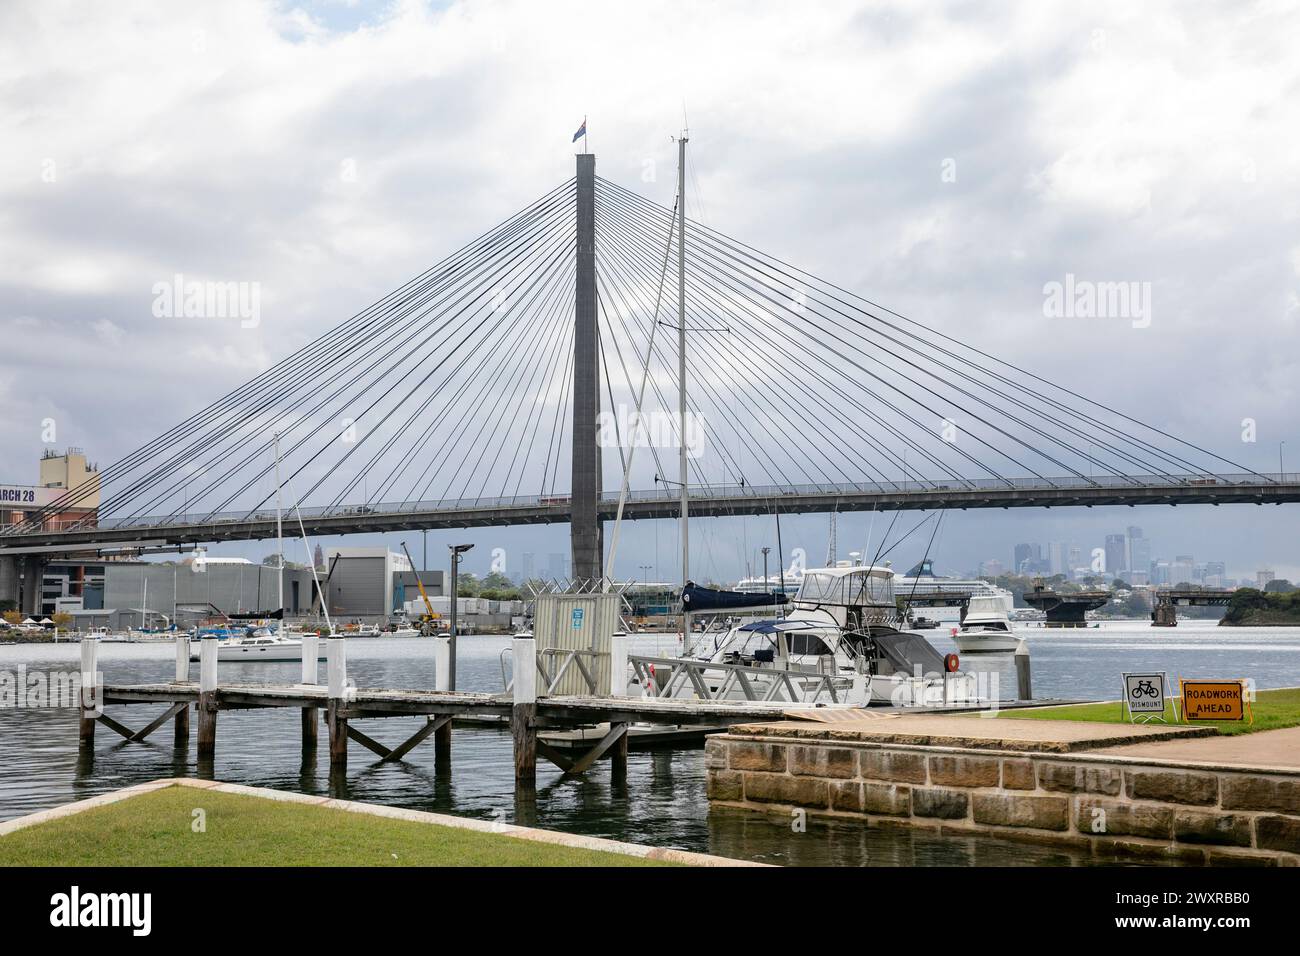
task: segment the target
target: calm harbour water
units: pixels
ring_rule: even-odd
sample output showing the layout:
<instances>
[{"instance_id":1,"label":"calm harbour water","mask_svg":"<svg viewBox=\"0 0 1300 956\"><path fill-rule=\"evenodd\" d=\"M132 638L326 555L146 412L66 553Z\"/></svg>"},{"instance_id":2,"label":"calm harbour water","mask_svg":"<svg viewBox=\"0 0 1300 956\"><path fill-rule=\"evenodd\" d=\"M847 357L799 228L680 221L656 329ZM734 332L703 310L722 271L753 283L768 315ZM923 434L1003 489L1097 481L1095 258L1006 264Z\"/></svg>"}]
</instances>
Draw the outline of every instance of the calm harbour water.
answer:
<instances>
[{"instance_id":1,"label":"calm harbour water","mask_svg":"<svg viewBox=\"0 0 1300 956\"><path fill-rule=\"evenodd\" d=\"M451 773L436 771L431 743L415 748L403 762L378 766L368 752L353 746L345 780L330 780L324 727L316 754L302 754L298 710L221 713L213 775L220 780L470 816L523 822L566 831L785 864L806 865L1076 865L1090 862L1082 855L982 838L955 838L811 820L806 833L794 833L787 819L707 807L702 750L632 752L625 785L613 783L606 761L580 779L564 779L554 767L539 760L537 800L533 806L515 806L510 734L495 728L455 730ZM1164 670L1172 677L1251 677L1260 689L1300 685L1300 628L1220 628L1209 622L1182 622L1172 631L1133 621L1073 632L1027 629L1036 696L1055 698L1117 698L1121 670ZM93 756L78 755L76 711L48 709L0 709L0 821L162 776L198 776L194 747L174 751L167 725L146 742L129 744L100 727ZM355 639L348 642L348 676L360 687L433 687L432 647L417 639ZM169 680L175 663L173 645L107 644L99 652L105 681L123 683ZM472 637L461 639L457 678L465 690L501 689L500 654L510 645L507 637ZM0 671L76 670L80 658L77 644L0 646ZM296 681L298 664L221 664L223 681ZM963 668L997 673L1001 698L1014 697L1016 682L1011 654L966 657ZM391 744L417 729L422 717L361 723L368 734ZM634 636L633 653L666 654L676 651L676 636ZM134 727L143 726L158 710L157 706L111 707L108 713ZM924 633L942 653L953 649L944 629Z\"/></svg>"}]
</instances>

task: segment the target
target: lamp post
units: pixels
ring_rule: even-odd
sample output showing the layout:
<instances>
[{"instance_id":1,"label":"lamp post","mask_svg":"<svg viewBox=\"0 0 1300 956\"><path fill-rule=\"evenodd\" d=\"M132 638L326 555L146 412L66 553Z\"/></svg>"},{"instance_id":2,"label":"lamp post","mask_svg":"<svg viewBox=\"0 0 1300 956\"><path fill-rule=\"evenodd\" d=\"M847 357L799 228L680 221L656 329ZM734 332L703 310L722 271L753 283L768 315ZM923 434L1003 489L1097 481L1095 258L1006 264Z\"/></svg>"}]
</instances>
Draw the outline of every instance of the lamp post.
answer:
<instances>
[{"instance_id":1,"label":"lamp post","mask_svg":"<svg viewBox=\"0 0 1300 956\"><path fill-rule=\"evenodd\" d=\"M1283 453L1283 449L1286 443L1284 440L1279 443L1279 480L1284 480Z\"/></svg>"},{"instance_id":2,"label":"lamp post","mask_svg":"<svg viewBox=\"0 0 1300 956\"><path fill-rule=\"evenodd\" d=\"M473 548L473 544L461 544L459 545L449 545L451 556L450 622L449 629L449 645L448 690L456 691L457 625L458 572L462 554Z\"/></svg>"}]
</instances>

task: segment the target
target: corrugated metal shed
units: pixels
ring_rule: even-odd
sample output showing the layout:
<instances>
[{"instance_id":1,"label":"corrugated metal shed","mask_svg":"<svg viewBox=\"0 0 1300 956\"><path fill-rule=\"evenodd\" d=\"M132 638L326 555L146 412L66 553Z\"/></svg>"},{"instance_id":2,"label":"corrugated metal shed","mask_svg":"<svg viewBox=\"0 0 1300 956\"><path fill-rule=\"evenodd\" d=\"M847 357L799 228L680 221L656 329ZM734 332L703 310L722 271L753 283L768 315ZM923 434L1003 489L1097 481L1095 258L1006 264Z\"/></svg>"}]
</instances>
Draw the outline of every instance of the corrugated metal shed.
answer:
<instances>
[{"instance_id":1,"label":"corrugated metal shed","mask_svg":"<svg viewBox=\"0 0 1300 956\"><path fill-rule=\"evenodd\" d=\"M582 655L583 663L597 681L596 695L610 694L610 655L611 639L619 624L620 595L613 593L587 593L583 594L542 594L537 597L534 621L534 635L539 658L545 656L548 650L560 651L546 662L549 668L558 668L566 656L563 652L577 650L588 652ZM580 670L572 664L552 693L556 695L586 695L594 693Z\"/></svg>"}]
</instances>

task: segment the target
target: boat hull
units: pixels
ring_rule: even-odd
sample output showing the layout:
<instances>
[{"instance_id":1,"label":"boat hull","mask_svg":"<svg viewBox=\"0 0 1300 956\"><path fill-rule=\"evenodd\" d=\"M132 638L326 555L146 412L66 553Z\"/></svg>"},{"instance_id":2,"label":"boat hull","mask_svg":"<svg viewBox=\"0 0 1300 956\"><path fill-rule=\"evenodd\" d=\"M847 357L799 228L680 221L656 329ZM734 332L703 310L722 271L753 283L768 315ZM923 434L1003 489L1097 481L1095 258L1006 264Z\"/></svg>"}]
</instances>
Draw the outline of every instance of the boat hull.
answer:
<instances>
[{"instance_id":1,"label":"boat hull","mask_svg":"<svg viewBox=\"0 0 1300 956\"><path fill-rule=\"evenodd\" d=\"M232 662L300 662L302 658L302 643L295 642L291 644L269 645L238 645L218 646L217 657L219 663ZM319 643L318 660L326 660L326 655L324 641ZM191 662L200 661L199 653L191 653L190 658Z\"/></svg>"},{"instance_id":2,"label":"boat hull","mask_svg":"<svg viewBox=\"0 0 1300 956\"><path fill-rule=\"evenodd\" d=\"M979 632L963 634L960 632L952 637L960 653L967 654L1002 652L1013 652L1017 649L1020 639L1014 633L1006 632Z\"/></svg>"}]
</instances>

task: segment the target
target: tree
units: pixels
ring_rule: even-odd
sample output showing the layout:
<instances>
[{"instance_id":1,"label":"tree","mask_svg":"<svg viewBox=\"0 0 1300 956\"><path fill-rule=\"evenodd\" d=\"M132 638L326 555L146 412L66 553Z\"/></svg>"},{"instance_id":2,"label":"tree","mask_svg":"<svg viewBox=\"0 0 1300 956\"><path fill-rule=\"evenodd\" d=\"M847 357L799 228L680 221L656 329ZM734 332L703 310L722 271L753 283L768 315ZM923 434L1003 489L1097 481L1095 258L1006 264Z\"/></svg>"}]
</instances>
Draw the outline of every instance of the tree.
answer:
<instances>
[{"instance_id":1,"label":"tree","mask_svg":"<svg viewBox=\"0 0 1300 956\"><path fill-rule=\"evenodd\" d=\"M1263 589L1265 593L1288 593L1296 589L1288 579L1272 579L1266 583Z\"/></svg>"},{"instance_id":2,"label":"tree","mask_svg":"<svg viewBox=\"0 0 1300 956\"><path fill-rule=\"evenodd\" d=\"M481 590L496 590L496 591L513 589L515 584L505 575L501 572L493 571L486 575L483 579L481 585Z\"/></svg>"}]
</instances>

